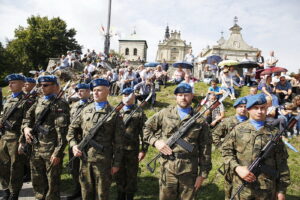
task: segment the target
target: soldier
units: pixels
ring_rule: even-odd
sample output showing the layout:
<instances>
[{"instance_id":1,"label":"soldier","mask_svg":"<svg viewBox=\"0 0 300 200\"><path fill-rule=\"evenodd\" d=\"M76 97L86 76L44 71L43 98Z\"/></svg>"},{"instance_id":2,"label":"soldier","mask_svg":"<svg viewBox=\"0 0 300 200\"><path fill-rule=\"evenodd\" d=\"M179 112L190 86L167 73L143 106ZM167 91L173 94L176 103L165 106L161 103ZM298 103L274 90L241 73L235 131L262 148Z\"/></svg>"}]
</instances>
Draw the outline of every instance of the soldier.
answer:
<instances>
[{"instance_id":1,"label":"soldier","mask_svg":"<svg viewBox=\"0 0 300 200\"><path fill-rule=\"evenodd\" d=\"M211 145L212 141L208 125L203 118L198 119L195 123L186 133L183 137L185 141L191 144L195 147L193 152L189 152L180 146L175 144L175 148L171 149L165 142L169 137L193 115L193 111L191 107L193 96L191 86L185 83L180 83L174 91L176 98L177 106L166 108L157 113L146 122L144 130L144 137L147 142L157 148L163 155L173 155L176 160L166 159L169 158L165 156L161 161L160 188L160 200L172 200L178 199L187 200L194 199L196 195L196 191L200 188L205 178L207 178L208 174L211 169Z\"/></svg>"},{"instance_id":2,"label":"soldier","mask_svg":"<svg viewBox=\"0 0 300 200\"><path fill-rule=\"evenodd\" d=\"M227 118L222 122L214 129L212 133L213 141L214 145L220 150L222 150L221 147L223 142L235 126L242 122L243 122L248 119L248 113L246 107L247 100L246 97L241 97L237 99L233 105L236 111L236 115ZM223 164L222 166L224 170L223 172L224 174L225 181L224 185L225 195L225 199L230 199L231 195L232 187L232 174L230 171L229 165Z\"/></svg>"},{"instance_id":3,"label":"soldier","mask_svg":"<svg viewBox=\"0 0 300 200\"><path fill-rule=\"evenodd\" d=\"M45 118L42 124L43 128L48 130L47 133L39 133L34 137L37 137L38 143L33 145L30 161L32 178L32 184L36 199L49 199L53 200L60 199L60 178L64 153L63 154L66 144L66 136L69 123L69 107L67 102L63 99L59 99L50 107L51 111ZM32 143L33 136L31 133L32 128L36 122L36 120L43 110L47 108L48 106L56 97L59 86L57 78L51 75L47 75L38 77L38 83L40 84L42 92L44 96L37 99L34 105L29 110L23 122L22 128L27 142Z\"/></svg>"},{"instance_id":4,"label":"soldier","mask_svg":"<svg viewBox=\"0 0 300 200\"><path fill-rule=\"evenodd\" d=\"M31 105L30 102L21 100L25 94L21 91L24 85L25 77L19 74L10 74L5 79L9 84L9 88L12 93L13 94L9 97L4 105L4 111L2 117L6 115L14 105L23 101L16 109L13 113L8 120L12 126L11 128L5 127L4 126L5 130L1 138L0 143L0 181L5 193L3 199L12 199L10 200L18 199L19 192L22 188L23 180L25 156L23 155L19 155L18 152L19 141L21 137L21 129L22 121L27 111Z\"/></svg>"},{"instance_id":5,"label":"soldier","mask_svg":"<svg viewBox=\"0 0 300 200\"><path fill-rule=\"evenodd\" d=\"M248 110L249 116L249 120L243 122L238 125L231 131L229 136L223 144L222 149L222 153L226 164L228 164L233 172L233 194L235 193L239 185L242 184L242 180L249 183L240 194L236 196L236 199L248 200L249 199L256 199L267 200L272 199L285 200L285 193L290 182L289 169L287 163L288 154L283 142L281 141L277 144L275 149L266 157L264 163L268 165L266 167L262 166L263 171L257 178L253 173L248 170L248 167L251 163L257 157L264 146L265 146L272 136L279 131L275 128L265 123L267 109L265 96L260 94L247 97L247 102L246 107Z\"/></svg>"},{"instance_id":6,"label":"soldier","mask_svg":"<svg viewBox=\"0 0 300 200\"><path fill-rule=\"evenodd\" d=\"M72 104L70 114L71 118L71 122L75 120L80 116L81 112L84 108L86 106L91 102L89 102L90 94L90 85L88 84L80 83L82 84L77 84L75 91L77 92L78 96L81 99L77 102ZM72 176L74 187L74 189L73 194L67 197L68 200L71 200L81 196L81 190L79 180L79 174L80 160L76 159L72 161L71 166L71 170L70 172ZM78 129L74 136L76 141L79 142L82 140L82 130ZM69 159L72 159L74 156L72 150L72 148L68 147L69 153Z\"/></svg>"},{"instance_id":7,"label":"soldier","mask_svg":"<svg viewBox=\"0 0 300 200\"><path fill-rule=\"evenodd\" d=\"M138 163L144 158L148 148L148 144L145 143L143 139L143 127L146 120L146 117L142 109L137 107L134 103L135 101L135 97L133 93L134 92L132 88L127 88L122 91L123 99L126 99L131 93L133 96L125 104L123 108L120 112L125 123L129 116L136 109L138 110L133 114L131 118L127 123L125 127L124 142L123 150L124 154L121 165L120 171L116 175L116 180L118 191L118 200L133 200L134 194L137 190L137 183ZM140 138L142 142L141 149L140 150Z\"/></svg>"},{"instance_id":8,"label":"soldier","mask_svg":"<svg viewBox=\"0 0 300 200\"><path fill-rule=\"evenodd\" d=\"M25 79L25 83L23 88L23 92L26 94L30 93L32 90L36 85L36 80L34 78L26 77ZM31 181L30 163L30 160L28 156L26 156L24 167L24 176L23 180L24 182L28 182ZM32 95L29 100L32 105L36 100L37 98L37 95Z\"/></svg>"},{"instance_id":9,"label":"soldier","mask_svg":"<svg viewBox=\"0 0 300 200\"><path fill-rule=\"evenodd\" d=\"M91 81L90 88L93 92L93 97L95 102L90 104L82 111L80 116L70 125L67 138L75 156L77 157L81 157L79 181L80 181L82 197L85 200L95 199L108 200L109 198L109 193L112 177L119 170L122 158L122 150L124 127L123 122L119 114L115 113L109 118L100 129L98 134L93 138L93 142L83 152L78 149L76 138L75 136L78 129L82 129L84 138L89 133L90 129L94 127L105 115L112 111L113 107L108 104L107 97L109 93L109 82L104 79L96 79ZM82 156L83 154L87 156Z\"/></svg>"}]
</instances>

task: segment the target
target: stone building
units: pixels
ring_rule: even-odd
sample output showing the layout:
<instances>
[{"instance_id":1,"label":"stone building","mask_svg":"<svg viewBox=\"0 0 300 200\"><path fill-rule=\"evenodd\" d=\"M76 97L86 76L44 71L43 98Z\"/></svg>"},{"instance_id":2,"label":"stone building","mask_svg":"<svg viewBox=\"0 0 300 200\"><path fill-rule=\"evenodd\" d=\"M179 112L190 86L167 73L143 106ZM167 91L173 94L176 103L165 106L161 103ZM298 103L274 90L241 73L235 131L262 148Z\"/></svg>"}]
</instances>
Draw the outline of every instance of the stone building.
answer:
<instances>
[{"instance_id":1,"label":"stone building","mask_svg":"<svg viewBox=\"0 0 300 200\"><path fill-rule=\"evenodd\" d=\"M167 25L165 32L164 40L163 41L159 41L158 48L156 56L156 62L163 62L163 59L165 59L167 63L172 63L180 61L184 61L183 60L185 56L189 51L192 48L191 43L187 44L186 45L186 41L181 39L181 35L180 31L173 31L169 32L169 28Z\"/></svg>"},{"instance_id":2,"label":"stone building","mask_svg":"<svg viewBox=\"0 0 300 200\"><path fill-rule=\"evenodd\" d=\"M147 50L148 48L147 41L139 38L135 30L128 38L122 39L119 40L119 54L124 56L124 58L130 61L136 62L137 61L146 61L147 59Z\"/></svg>"},{"instance_id":3,"label":"stone building","mask_svg":"<svg viewBox=\"0 0 300 200\"><path fill-rule=\"evenodd\" d=\"M241 61L245 58L245 54L247 54L249 60L255 60L256 53L260 50L257 48L255 48L246 43L243 38L241 32L242 28L237 24L239 18L235 17L234 18L234 25L229 29L231 33L230 34L229 38L226 40L223 36L223 32L221 38L218 40L216 45L208 46L201 51L202 58L203 57L207 57L213 55L218 55L223 58L226 56L227 59ZM201 70L203 70L203 66L202 64L198 64L197 69L194 70L195 76L199 78L200 74L201 74ZM241 74L241 69L240 72Z\"/></svg>"}]
</instances>

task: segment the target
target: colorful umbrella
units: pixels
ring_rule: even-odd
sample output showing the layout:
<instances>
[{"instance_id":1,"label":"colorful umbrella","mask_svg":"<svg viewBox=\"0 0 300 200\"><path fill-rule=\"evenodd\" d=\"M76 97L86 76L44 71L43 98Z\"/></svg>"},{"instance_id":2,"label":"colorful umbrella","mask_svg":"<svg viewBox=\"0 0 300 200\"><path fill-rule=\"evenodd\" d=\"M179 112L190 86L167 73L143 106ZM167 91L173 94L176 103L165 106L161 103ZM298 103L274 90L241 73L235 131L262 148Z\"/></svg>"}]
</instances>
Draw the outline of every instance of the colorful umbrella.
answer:
<instances>
[{"instance_id":1,"label":"colorful umbrella","mask_svg":"<svg viewBox=\"0 0 300 200\"><path fill-rule=\"evenodd\" d=\"M260 74L263 75L269 75L273 73L287 72L288 70L286 68L278 67L274 67L266 69Z\"/></svg>"},{"instance_id":2,"label":"colorful umbrella","mask_svg":"<svg viewBox=\"0 0 300 200\"><path fill-rule=\"evenodd\" d=\"M147 67L157 67L155 66L162 64L158 62L147 62L149 63L145 63L144 66Z\"/></svg>"},{"instance_id":3,"label":"colorful umbrella","mask_svg":"<svg viewBox=\"0 0 300 200\"><path fill-rule=\"evenodd\" d=\"M255 68L259 67L259 64L257 62L251 61L243 61L239 63L238 62L238 66L237 64L236 67L243 68Z\"/></svg>"},{"instance_id":4,"label":"colorful umbrella","mask_svg":"<svg viewBox=\"0 0 300 200\"><path fill-rule=\"evenodd\" d=\"M192 69L193 67L193 65L191 63L183 61L184 62L177 62L173 64L174 69L175 68L178 68L180 66L183 68L188 69Z\"/></svg>"},{"instance_id":5,"label":"colorful umbrella","mask_svg":"<svg viewBox=\"0 0 300 200\"><path fill-rule=\"evenodd\" d=\"M208 57L207 58L207 64L213 64L214 60L217 64L218 63L222 61L222 59L220 56L216 55L213 55Z\"/></svg>"},{"instance_id":6,"label":"colorful umbrella","mask_svg":"<svg viewBox=\"0 0 300 200\"><path fill-rule=\"evenodd\" d=\"M224 60L222 61L217 65L221 67L226 66L234 66L239 64L239 62L235 60Z\"/></svg>"}]
</instances>

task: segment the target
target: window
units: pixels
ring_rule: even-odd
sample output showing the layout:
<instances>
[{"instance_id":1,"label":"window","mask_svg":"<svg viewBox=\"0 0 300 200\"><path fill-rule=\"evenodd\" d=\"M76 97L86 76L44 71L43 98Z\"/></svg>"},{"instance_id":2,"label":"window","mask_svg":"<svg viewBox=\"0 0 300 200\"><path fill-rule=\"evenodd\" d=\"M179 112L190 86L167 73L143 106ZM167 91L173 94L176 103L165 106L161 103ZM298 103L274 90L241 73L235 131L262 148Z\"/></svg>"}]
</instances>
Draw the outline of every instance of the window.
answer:
<instances>
[{"instance_id":1,"label":"window","mask_svg":"<svg viewBox=\"0 0 300 200\"><path fill-rule=\"evenodd\" d=\"M125 51L125 55L129 55L129 48L126 48Z\"/></svg>"},{"instance_id":2,"label":"window","mask_svg":"<svg viewBox=\"0 0 300 200\"><path fill-rule=\"evenodd\" d=\"M134 50L133 55L136 56L137 56L137 49L135 47Z\"/></svg>"}]
</instances>

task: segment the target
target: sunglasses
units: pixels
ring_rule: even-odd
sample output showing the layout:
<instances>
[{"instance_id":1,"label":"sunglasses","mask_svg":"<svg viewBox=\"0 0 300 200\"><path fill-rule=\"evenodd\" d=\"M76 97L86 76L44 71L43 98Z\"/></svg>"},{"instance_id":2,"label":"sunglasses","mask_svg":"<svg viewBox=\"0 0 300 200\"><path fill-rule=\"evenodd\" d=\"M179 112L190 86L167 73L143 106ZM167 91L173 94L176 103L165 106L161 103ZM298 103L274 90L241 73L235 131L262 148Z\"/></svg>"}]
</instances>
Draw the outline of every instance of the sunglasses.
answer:
<instances>
[{"instance_id":1,"label":"sunglasses","mask_svg":"<svg viewBox=\"0 0 300 200\"><path fill-rule=\"evenodd\" d=\"M54 85L55 84L40 84L41 87L46 87Z\"/></svg>"}]
</instances>

